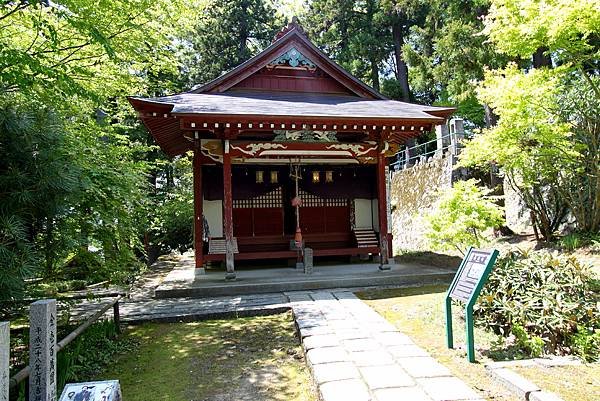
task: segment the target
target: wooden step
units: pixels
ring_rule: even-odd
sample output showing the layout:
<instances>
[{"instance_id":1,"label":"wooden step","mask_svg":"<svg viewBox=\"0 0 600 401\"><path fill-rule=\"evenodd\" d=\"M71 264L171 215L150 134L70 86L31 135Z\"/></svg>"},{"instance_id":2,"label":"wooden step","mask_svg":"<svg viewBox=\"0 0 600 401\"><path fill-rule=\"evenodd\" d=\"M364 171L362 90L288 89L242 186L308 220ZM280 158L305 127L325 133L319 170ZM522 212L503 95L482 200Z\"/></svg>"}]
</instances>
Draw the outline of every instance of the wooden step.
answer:
<instances>
[{"instance_id":1,"label":"wooden step","mask_svg":"<svg viewBox=\"0 0 600 401\"><path fill-rule=\"evenodd\" d=\"M377 234L371 229L355 229L353 232L357 243L357 247L362 248L373 247L377 247L379 244Z\"/></svg>"}]
</instances>

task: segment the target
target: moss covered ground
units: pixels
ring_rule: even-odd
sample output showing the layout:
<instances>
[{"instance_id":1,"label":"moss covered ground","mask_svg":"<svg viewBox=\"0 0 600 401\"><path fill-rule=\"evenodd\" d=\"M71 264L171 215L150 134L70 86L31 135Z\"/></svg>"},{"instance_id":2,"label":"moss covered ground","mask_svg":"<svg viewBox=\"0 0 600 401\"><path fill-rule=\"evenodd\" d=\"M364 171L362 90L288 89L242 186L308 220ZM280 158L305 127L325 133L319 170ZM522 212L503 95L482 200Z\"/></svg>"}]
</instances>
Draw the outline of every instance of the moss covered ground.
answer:
<instances>
[{"instance_id":1,"label":"moss covered ground","mask_svg":"<svg viewBox=\"0 0 600 401\"><path fill-rule=\"evenodd\" d=\"M311 401L316 399L311 384L310 373L304 361L301 347L295 335L291 313L280 315L187 323L163 324L152 323L128 327L126 335L137 340L139 344L136 351L119 356L112 367L101 374L103 379L120 379L124 398L129 401L248 400L272 400Z\"/></svg>"}]
</instances>

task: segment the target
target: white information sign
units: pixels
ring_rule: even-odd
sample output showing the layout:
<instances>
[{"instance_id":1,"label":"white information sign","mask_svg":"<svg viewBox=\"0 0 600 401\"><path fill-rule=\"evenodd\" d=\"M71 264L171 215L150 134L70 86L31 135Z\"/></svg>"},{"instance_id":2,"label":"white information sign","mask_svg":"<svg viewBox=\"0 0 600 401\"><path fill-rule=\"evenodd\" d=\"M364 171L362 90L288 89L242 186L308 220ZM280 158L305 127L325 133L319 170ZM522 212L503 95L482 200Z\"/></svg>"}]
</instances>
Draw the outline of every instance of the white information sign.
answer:
<instances>
[{"instance_id":1,"label":"white information sign","mask_svg":"<svg viewBox=\"0 0 600 401\"><path fill-rule=\"evenodd\" d=\"M122 401L119 380L110 380L108 381L103 381L67 384L64 389L59 401Z\"/></svg>"}]
</instances>

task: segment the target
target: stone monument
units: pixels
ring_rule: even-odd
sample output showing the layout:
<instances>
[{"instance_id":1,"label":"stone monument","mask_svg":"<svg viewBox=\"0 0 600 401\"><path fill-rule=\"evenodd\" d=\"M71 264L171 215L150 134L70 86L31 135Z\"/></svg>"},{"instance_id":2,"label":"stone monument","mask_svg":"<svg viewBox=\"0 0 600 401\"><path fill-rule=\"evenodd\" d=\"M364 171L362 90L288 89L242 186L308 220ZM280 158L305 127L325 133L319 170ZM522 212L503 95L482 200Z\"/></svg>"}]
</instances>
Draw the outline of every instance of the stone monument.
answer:
<instances>
[{"instance_id":1,"label":"stone monument","mask_svg":"<svg viewBox=\"0 0 600 401\"><path fill-rule=\"evenodd\" d=\"M103 381L67 384L64 389L60 398L60 401L77 401L81 400L90 401L121 401L122 399L119 381L117 380L106 380L108 381Z\"/></svg>"},{"instance_id":2,"label":"stone monument","mask_svg":"<svg viewBox=\"0 0 600 401\"><path fill-rule=\"evenodd\" d=\"M29 383L29 401L56 401L57 397L56 388L56 323L57 315L56 300L52 299L50 300L41 300L33 303L30 307L30 359L29 364L30 368Z\"/></svg>"},{"instance_id":3,"label":"stone monument","mask_svg":"<svg viewBox=\"0 0 600 401\"><path fill-rule=\"evenodd\" d=\"M9 401L9 364L10 342L10 332L9 330L10 326L9 322L0 322L0 401Z\"/></svg>"},{"instance_id":4,"label":"stone monument","mask_svg":"<svg viewBox=\"0 0 600 401\"><path fill-rule=\"evenodd\" d=\"M313 272L313 249L311 248L305 248L304 251L304 255L303 259L304 265L304 273L307 274L312 274Z\"/></svg>"}]
</instances>

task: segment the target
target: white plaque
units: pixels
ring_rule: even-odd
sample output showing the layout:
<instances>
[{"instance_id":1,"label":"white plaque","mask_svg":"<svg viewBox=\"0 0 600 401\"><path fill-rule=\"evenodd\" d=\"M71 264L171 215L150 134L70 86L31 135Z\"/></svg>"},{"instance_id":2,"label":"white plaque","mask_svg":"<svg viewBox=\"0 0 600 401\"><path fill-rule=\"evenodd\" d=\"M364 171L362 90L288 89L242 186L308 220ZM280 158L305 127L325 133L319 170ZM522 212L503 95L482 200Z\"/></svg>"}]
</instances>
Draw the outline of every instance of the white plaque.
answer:
<instances>
[{"instance_id":1,"label":"white plaque","mask_svg":"<svg viewBox=\"0 0 600 401\"><path fill-rule=\"evenodd\" d=\"M72 383L65 386L59 401L122 401L120 386L118 380L109 380L107 381L102 381L79 383Z\"/></svg>"}]
</instances>

